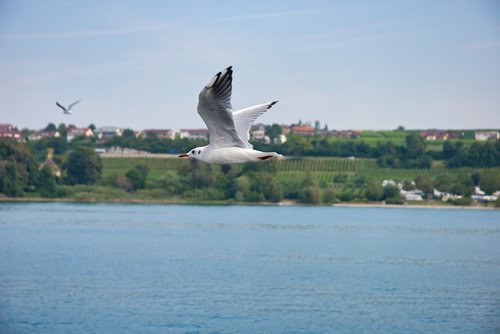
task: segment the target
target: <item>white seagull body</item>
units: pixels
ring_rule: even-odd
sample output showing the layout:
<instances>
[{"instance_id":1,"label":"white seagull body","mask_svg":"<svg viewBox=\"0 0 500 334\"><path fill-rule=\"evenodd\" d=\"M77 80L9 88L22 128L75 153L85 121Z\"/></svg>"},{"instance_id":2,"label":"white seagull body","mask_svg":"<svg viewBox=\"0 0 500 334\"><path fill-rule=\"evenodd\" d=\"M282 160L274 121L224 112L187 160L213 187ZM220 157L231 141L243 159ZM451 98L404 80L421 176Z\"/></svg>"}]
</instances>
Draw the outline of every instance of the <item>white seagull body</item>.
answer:
<instances>
[{"instance_id":1,"label":"white seagull body","mask_svg":"<svg viewBox=\"0 0 500 334\"><path fill-rule=\"evenodd\" d=\"M73 114L71 110L73 107L75 105L81 101L82 100L79 100L69 105L67 108L63 106L56 101L56 105L62 109L64 114Z\"/></svg>"},{"instance_id":2,"label":"white seagull body","mask_svg":"<svg viewBox=\"0 0 500 334\"><path fill-rule=\"evenodd\" d=\"M203 161L207 163L223 164L240 163L265 160L274 157L282 157L282 155L275 152L263 152L254 150L252 145L248 142L249 136L249 129L256 119L274 105L278 102L275 101L246 108L235 112L231 112L232 73L233 73L231 66L221 72L217 73L207 85L202 90L199 95L198 112L208 128L209 136L209 145L193 149L188 153L179 155L179 157L187 157Z\"/></svg>"}]
</instances>

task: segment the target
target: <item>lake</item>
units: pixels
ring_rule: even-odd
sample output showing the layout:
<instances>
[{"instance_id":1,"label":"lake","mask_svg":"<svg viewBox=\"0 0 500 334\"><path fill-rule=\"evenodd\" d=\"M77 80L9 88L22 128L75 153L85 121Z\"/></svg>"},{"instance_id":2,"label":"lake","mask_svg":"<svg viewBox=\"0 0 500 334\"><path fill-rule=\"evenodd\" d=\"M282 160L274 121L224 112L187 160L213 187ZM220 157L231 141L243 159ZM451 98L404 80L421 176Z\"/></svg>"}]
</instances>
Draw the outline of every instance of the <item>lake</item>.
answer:
<instances>
[{"instance_id":1,"label":"lake","mask_svg":"<svg viewBox=\"0 0 500 334\"><path fill-rule=\"evenodd\" d=\"M2 203L0 210L0 333L365 333L498 333L500 329L500 211L490 210L269 206L128 205L122 204Z\"/></svg>"}]
</instances>

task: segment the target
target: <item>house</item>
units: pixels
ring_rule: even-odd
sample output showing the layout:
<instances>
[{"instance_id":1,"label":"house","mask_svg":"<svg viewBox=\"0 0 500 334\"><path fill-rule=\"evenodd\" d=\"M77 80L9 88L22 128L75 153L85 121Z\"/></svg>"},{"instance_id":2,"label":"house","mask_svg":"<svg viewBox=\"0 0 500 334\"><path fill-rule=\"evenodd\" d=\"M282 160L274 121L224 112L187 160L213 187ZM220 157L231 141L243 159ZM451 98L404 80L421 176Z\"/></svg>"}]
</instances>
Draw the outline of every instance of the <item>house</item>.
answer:
<instances>
[{"instance_id":1,"label":"house","mask_svg":"<svg viewBox=\"0 0 500 334\"><path fill-rule=\"evenodd\" d=\"M471 199L478 202L482 203L487 202L495 202L498 198L498 196L492 195L471 195Z\"/></svg>"},{"instance_id":2,"label":"house","mask_svg":"<svg viewBox=\"0 0 500 334\"><path fill-rule=\"evenodd\" d=\"M291 127L290 132L290 133L299 135L304 136L311 136L315 134L315 128L309 125L295 125Z\"/></svg>"},{"instance_id":3,"label":"house","mask_svg":"<svg viewBox=\"0 0 500 334\"><path fill-rule=\"evenodd\" d=\"M101 127L95 130L95 135L96 135L98 139L102 139L111 138L117 136L122 136L123 132L124 131L120 128L108 126L109 127Z\"/></svg>"},{"instance_id":4,"label":"house","mask_svg":"<svg viewBox=\"0 0 500 334\"><path fill-rule=\"evenodd\" d=\"M422 195L413 193L406 193L403 195L402 193L403 198L408 201L422 201L423 199Z\"/></svg>"},{"instance_id":5,"label":"house","mask_svg":"<svg viewBox=\"0 0 500 334\"><path fill-rule=\"evenodd\" d=\"M282 144L286 143L287 139L286 135L284 134L280 134L279 136L275 137L273 141L275 145L276 144Z\"/></svg>"},{"instance_id":6,"label":"house","mask_svg":"<svg viewBox=\"0 0 500 334\"><path fill-rule=\"evenodd\" d=\"M12 125L10 124L0 124L0 133L3 132L15 131L14 130L14 129Z\"/></svg>"},{"instance_id":7,"label":"house","mask_svg":"<svg viewBox=\"0 0 500 334\"><path fill-rule=\"evenodd\" d=\"M446 140L450 137L447 131L432 129L429 130L425 130L420 132L420 137L424 138L426 140Z\"/></svg>"},{"instance_id":8,"label":"house","mask_svg":"<svg viewBox=\"0 0 500 334\"><path fill-rule=\"evenodd\" d=\"M16 131L14 128L11 124L0 124L0 138L10 138L14 139L18 141L23 141L24 139L21 131Z\"/></svg>"},{"instance_id":9,"label":"house","mask_svg":"<svg viewBox=\"0 0 500 334\"><path fill-rule=\"evenodd\" d=\"M175 139L175 133L173 130L169 129L149 129L142 131L147 135L152 134L156 135L157 138L162 139L171 139L171 140Z\"/></svg>"},{"instance_id":10,"label":"house","mask_svg":"<svg viewBox=\"0 0 500 334\"><path fill-rule=\"evenodd\" d=\"M79 136L92 137L94 136L94 134L91 128L76 128L72 127L67 129L67 138L68 142L72 141L75 138Z\"/></svg>"},{"instance_id":11,"label":"house","mask_svg":"<svg viewBox=\"0 0 500 334\"><path fill-rule=\"evenodd\" d=\"M39 170L40 170L46 166L47 166L51 169L54 176L61 177L61 170L53 160L53 149L49 147L46 160L39 166Z\"/></svg>"},{"instance_id":12,"label":"house","mask_svg":"<svg viewBox=\"0 0 500 334\"><path fill-rule=\"evenodd\" d=\"M433 196L436 197L441 197L441 199L444 203L445 202L449 200L455 201L454 200L460 199L463 197L462 195L452 194L446 192L442 192L436 189L434 189L433 192Z\"/></svg>"},{"instance_id":13,"label":"house","mask_svg":"<svg viewBox=\"0 0 500 334\"><path fill-rule=\"evenodd\" d=\"M250 136L251 139L256 140L264 141L266 136L265 130L265 126L261 124L260 124L252 126L249 132Z\"/></svg>"},{"instance_id":14,"label":"house","mask_svg":"<svg viewBox=\"0 0 500 334\"><path fill-rule=\"evenodd\" d=\"M476 131L475 134L475 140L482 141L493 139L497 140L500 139L500 133L497 131Z\"/></svg>"},{"instance_id":15,"label":"house","mask_svg":"<svg viewBox=\"0 0 500 334\"><path fill-rule=\"evenodd\" d=\"M403 188L403 184L401 183L397 185L400 189L400 193L403 198L408 201L422 201L425 196L425 193L421 190L417 189L411 190L405 190L401 188Z\"/></svg>"},{"instance_id":16,"label":"house","mask_svg":"<svg viewBox=\"0 0 500 334\"><path fill-rule=\"evenodd\" d=\"M282 134L286 136L287 135L291 132L291 127L289 125L281 124L280 126L282 130Z\"/></svg>"},{"instance_id":17,"label":"house","mask_svg":"<svg viewBox=\"0 0 500 334\"><path fill-rule=\"evenodd\" d=\"M203 140L208 140L209 136L208 129L180 129L180 138L192 139Z\"/></svg>"},{"instance_id":18,"label":"house","mask_svg":"<svg viewBox=\"0 0 500 334\"><path fill-rule=\"evenodd\" d=\"M395 181L391 180L383 180L382 182L382 186L385 187L389 186L394 187L398 186L397 185L397 183Z\"/></svg>"},{"instance_id":19,"label":"house","mask_svg":"<svg viewBox=\"0 0 500 334\"><path fill-rule=\"evenodd\" d=\"M39 130L34 132L28 136L28 140L33 141L42 140L40 139L49 138L60 138L60 133L57 131L49 131Z\"/></svg>"}]
</instances>

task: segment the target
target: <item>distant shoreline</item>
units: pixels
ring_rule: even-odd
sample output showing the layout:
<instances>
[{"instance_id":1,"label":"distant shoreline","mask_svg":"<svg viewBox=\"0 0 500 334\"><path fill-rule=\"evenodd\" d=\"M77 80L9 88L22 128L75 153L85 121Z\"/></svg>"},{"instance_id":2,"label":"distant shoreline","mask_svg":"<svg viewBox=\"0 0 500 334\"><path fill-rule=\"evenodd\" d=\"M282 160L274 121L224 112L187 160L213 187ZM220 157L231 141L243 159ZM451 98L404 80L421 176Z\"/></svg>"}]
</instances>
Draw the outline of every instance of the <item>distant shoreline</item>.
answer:
<instances>
[{"instance_id":1,"label":"distant shoreline","mask_svg":"<svg viewBox=\"0 0 500 334\"><path fill-rule=\"evenodd\" d=\"M21 198L16 198L0 197L0 203L71 203L94 204L153 204L176 205L197 205L220 206L230 206L234 205L245 206L293 206L316 207L340 207L363 208L397 208L420 209L455 209L478 210L500 210L500 209L493 206L476 205L466 206L460 206L445 204L419 204L411 203L398 205L394 204L374 203L344 203L322 204L311 204L299 203L294 201L270 202L258 202L254 203L250 202L220 201L187 201L171 199L159 200L129 199L115 199L111 200L93 199L86 199L86 200L67 198L55 198L55 199L35 197Z\"/></svg>"}]
</instances>

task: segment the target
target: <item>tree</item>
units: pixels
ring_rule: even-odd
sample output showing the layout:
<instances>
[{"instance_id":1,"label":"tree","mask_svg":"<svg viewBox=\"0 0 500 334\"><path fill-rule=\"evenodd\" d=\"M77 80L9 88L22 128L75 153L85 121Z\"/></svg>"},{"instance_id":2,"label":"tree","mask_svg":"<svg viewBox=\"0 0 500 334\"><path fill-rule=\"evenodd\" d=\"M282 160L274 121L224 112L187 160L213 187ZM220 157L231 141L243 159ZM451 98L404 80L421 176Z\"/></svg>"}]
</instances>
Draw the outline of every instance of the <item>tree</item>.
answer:
<instances>
[{"instance_id":1,"label":"tree","mask_svg":"<svg viewBox=\"0 0 500 334\"><path fill-rule=\"evenodd\" d=\"M64 123L60 123L57 130L62 138L65 138L67 135L67 128L65 124Z\"/></svg>"},{"instance_id":2,"label":"tree","mask_svg":"<svg viewBox=\"0 0 500 334\"><path fill-rule=\"evenodd\" d=\"M323 192L322 199L324 203L328 203L329 204L334 202L335 200L335 192L333 188L334 187L327 187Z\"/></svg>"},{"instance_id":3,"label":"tree","mask_svg":"<svg viewBox=\"0 0 500 334\"><path fill-rule=\"evenodd\" d=\"M479 184L480 188L488 194L491 194L498 190L500 190L500 172L492 170L493 171L484 171L480 173L479 180Z\"/></svg>"},{"instance_id":4,"label":"tree","mask_svg":"<svg viewBox=\"0 0 500 334\"><path fill-rule=\"evenodd\" d=\"M9 138L0 138L0 161L12 162L14 167L16 168L16 173L18 181L20 182L21 188L32 189L36 186L38 179L38 169L30 150L24 143L19 143Z\"/></svg>"},{"instance_id":5,"label":"tree","mask_svg":"<svg viewBox=\"0 0 500 334\"><path fill-rule=\"evenodd\" d=\"M124 130L123 129L122 137L127 138L135 137L134 136L134 131L132 129L128 128Z\"/></svg>"},{"instance_id":6,"label":"tree","mask_svg":"<svg viewBox=\"0 0 500 334\"><path fill-rule=\"evenodd\" d=\"M130 192L134 190L132 183L128 177L121 175L119 175L114 178L114 185L119 188L128 192Z\"/></svg>"},{"instance_id":7,"label":"tree","mask_svg":"<svg viewBox=\"0 0 500 334\"><path fill-rule=\"evenodd\" d=\"M57 197L57 186L55 178L52 171L50 167L44 166L41 170L39 176L38 188L42 197L49 198L53 198Z\"/></svg>"},{"instance_id":8,"label":"tree","mask_svg":"<svg viewBox=\"0 0 500 334\"><path fill-rule=\"evenodd\" d=\"M442 174L444 175L440 175L435 179L434 183L434 187L438 190L444 192L448 192L451 188L451 187L454 182L453 177L449 174Z\"/></svg>"},{"instance_id":9,"label":"tree","mask_svg":"<svg viewBox=\"0 0 500 334\"><path fill-rule=\"evenodd\" d=\"M380 183L378 182L372 181L367 184L367 185L365 194L367 199L371 201L379 201L383 199L384 195L384 189Z\"/></svg>"},{"instance_id":10,"label":"tree","mask_svg":"<svg viewBox=\"0 0 500 334\"><path fill-rule=\"evenodd\" d=\"M285 154L292 155L302 155L306 152L308 152L312 151L313 147L309 139L299 135L290 135L287 140L283 147Z\"/></svg>"},{"instance_id":11,"label":"tree","mask_svg":"<svg viewBox=\"0 0 500 334\"><path fill-rule=\"evenodd\" d=\"M101 160L94 150L90 148L78 148L69 154L67 163L66 164L67 175L66 182L69 184L93 184L100 180L102 167Z\"/></svg>"},{"instance_id":12,"label":"tree","mask_svg":"<svg viewBox=\"0 0 500 334\"><path fill-rule=\"evenodd\" d=\"M425 146L426 146L424 141L420 135L416 133L410 133L406 138L406 155L405 153L406 158L411 159L419 158L421 155L425 154Z\"/></svg>"},{"instance_id":13,"label":"tree","mask_svg":"<svg viewBox=\"0 0 500 334\"><path fill-rule=\"evenodd\" d=\"M282 129L280 125L276 124L272 124L271 126L265 126L265 130L267 137L268 135L270 139L273 140L282 134Z\"/></svg>"},{"instance_id":14,"label":"tree","mask_svg":"<svg viewBox=\"0 0 500 334\"><path fill-rule=\"evenodd\" d=\"M139 164L132 169L127 172L126 175L132 185L132 189L135 190L144 189L146 185L146 181L149 173L149 168L147 165Z\"/></svg>"},{"instance_id":15,"label":"tree","mask_svg":"<svg viewBox=\"0 0 500 334\"><path fill-rule=\"evenodd\" d=\"M385 187L384 188L384 199L395 198L401 197L400 196L400 191L399 187L390 185Z\"/></svg>"},{"instance_id":16,"label":"tree","mask_svg":"<svg viewBox=\"0 0 500 334\"><path fill-rule=\"evenodd\" d=\"M132 185L132 190L144 189L145 185L145 181L141 176L139 172L135 169L131 169L125 175Z\"/></svg>"},{"instance_id":17,"label":"tree","mask_svg":"<svg viewBox=\"0 0 500 334\"><path fill-rule=\"evenodd\" d=\"M19 197L23 195L23 190L22 192L23 185L20 181L20 178L18 173L18 169L15 162L11 161L0 161L0 192L10 197Z\"/></svg>"},{"instance_id":18,"label":"tree","mask_svg":"<svg viewBox=\"0 0 500 334\"><path fill-rule=\"evenodd\" d=\"M55 124L53 123L49 123L44 130L47 131L57 131L57 128Z\"/></svg>"},{"instance_id":19,"label":"tree","mask_svg":"<svg viewBox=\"0 0 500 334\"><path fill-rule=\"evenodd\" d=\"M423 191L424 193L428 194L432 194L433 192L433 188L432 179L429 177L425 175L420 175L415 178L415 182L416 188Z\"/></svg>"},{"instance_id":20,"label":"tree","mask_svg":"<svg viewBox=\"0 0 500 334\"><path fill-rule=\"evenodd\" d=\"M250 192L250 182L248 177L244 175L243 175L235 179L236 194L235 192L235 200L239 202L244 202L248 196Z\"/></svg>"},{"instance_id":21,"label":"tree","mask_svg":"<svg viewBox=\"0 0 500 334\"><path fill-rule=\"evenodd\" d=\"M309 186L305 188L299 193L299 202L309 204L315 204L320 203L321 199L321 193L319 187L315 186Z\"/></svg>"},{"instance_id":22,"label":"tree","mask_svg":"<svg viewBox=\"0 0 500 334\"><path fill-rule=\"evenodd\" d=\"M415 184L410 181L406 180L404 180L403 183L403 190L407 191L414 190L415 190Z\"/></svg>"}]
</instances>

